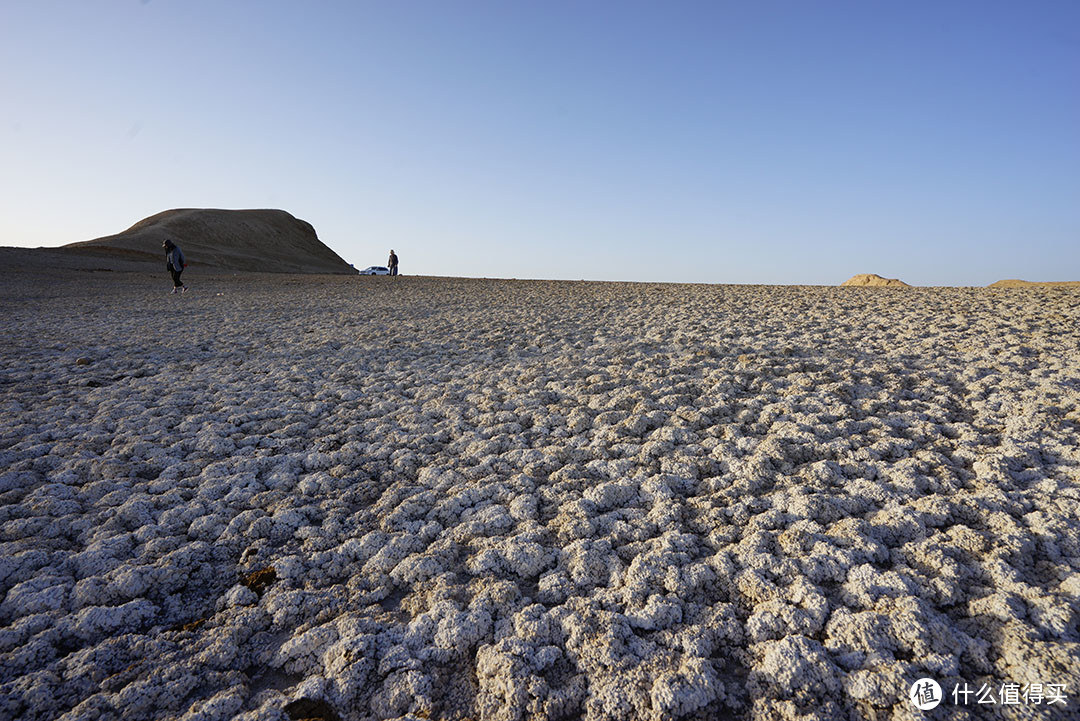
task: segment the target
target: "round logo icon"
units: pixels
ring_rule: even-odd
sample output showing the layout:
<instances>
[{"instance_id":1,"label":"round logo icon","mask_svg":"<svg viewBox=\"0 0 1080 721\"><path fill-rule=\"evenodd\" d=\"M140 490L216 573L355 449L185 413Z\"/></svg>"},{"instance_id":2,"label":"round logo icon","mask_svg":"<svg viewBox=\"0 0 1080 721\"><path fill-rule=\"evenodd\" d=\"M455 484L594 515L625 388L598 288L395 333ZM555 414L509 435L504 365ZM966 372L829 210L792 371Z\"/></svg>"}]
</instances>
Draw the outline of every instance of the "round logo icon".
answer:
<instances>
[{"instance_id":1,"label":"round logo icon","mask_svg":"<svg viewBox=\"0 0 1080 721\"><path fill-rule=\"evenodd\" d=\"M918 709L926 711L936 708L942 702L942 691L940 685L934 680L930 678L922 678L915 682L912 686L909 693L909 697L911 701Z\"/></svg>"}]
</instances>

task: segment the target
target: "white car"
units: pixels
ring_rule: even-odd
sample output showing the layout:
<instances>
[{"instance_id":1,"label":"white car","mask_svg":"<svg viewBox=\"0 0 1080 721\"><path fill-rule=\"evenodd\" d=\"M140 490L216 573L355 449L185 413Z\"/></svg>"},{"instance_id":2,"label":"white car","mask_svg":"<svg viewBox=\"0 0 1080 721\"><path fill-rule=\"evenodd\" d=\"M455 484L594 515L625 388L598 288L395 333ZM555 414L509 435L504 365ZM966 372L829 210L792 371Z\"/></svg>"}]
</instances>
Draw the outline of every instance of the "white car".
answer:
<instances>
[{"instance_id":1,"label":"white car","mask_svg":"<svg viewBox=\"0 0 1080 721\"><path fill-rule=\"evenodd\" d=\"M371 266L363 270L359 271L359 275L389 275L390 273L389 268L382 266Z\"/></svg>"}]
</instances>

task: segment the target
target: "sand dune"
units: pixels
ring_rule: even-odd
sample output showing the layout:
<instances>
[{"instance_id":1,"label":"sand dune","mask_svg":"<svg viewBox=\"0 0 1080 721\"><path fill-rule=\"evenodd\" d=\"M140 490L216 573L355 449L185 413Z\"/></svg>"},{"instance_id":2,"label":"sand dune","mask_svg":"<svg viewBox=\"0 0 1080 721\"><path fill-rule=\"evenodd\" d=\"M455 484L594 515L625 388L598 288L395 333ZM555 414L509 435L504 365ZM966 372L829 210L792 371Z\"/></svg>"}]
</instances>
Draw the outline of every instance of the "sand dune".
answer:
<instances>
[{"instance_id":1,"label":"sand dune","mask_svg":"<svg viewBox=\"0 0 1080 721\"><path fill-rule=\"evenodd\" d=\"M1080 687L1080 289L1005 293L984 289L927 289L854 295L840 288L629 284L242 274L208 277L188 295L167 296L168 280L145 273L8 273L0 287L4 340L0 351L0 717L16 719L419 719L922 719L906 697L914 680L931 676L949 694L953 686L1064 685L1067 706L1028 706L1038 719L1074 715ZM973 698L965 710L947 703L940 718L982 718Z\"/></svg>"},{"instance_id":2,"label":"sand dune","mask_svg":"<svg viewBox=\"0 0 1080 721\"><path fill-rule=\"evenodd\" d=\"M166 211L140 221L122 233L93 240L70 244L59 249L64 252L94 256L106 262L110 260L163 262L162 241L168 237L181 246L192 268L200 266L228 270L260 272L317 273L355 273L354 269L321 241L310 224L280 210L177 209Z\"/></svg>"}]
</instances>

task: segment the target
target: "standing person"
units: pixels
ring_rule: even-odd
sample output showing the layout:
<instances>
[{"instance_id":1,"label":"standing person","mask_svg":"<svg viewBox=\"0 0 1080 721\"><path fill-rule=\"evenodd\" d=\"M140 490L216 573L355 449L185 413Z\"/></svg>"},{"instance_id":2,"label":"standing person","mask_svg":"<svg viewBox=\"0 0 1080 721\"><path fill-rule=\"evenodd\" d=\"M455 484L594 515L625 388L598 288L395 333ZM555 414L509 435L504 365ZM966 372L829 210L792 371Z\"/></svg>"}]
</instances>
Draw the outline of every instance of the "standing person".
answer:
<instances>
[{"instance_id":1,"label":"standing person","mask_svg":"<svg viewBox=\"0 0 1080 721\"><path fill-rule=\"evenodd\" d=\"M172 293L182 292L186 292L186 287L180 279L181 274L186 266L185 259L181 249L170 240L166 239L163 243L163 247L166 251L167 267L174 283Z\"/></svg>"},{"instance_id":2,"label":"standing person","mask_svg":"<svg viewBox=\"0 0 1080 721\"><path fill-rule=\"evenodd\" d=\"M388 266L390 271L391 276L398 276L398 258L393 249L391 248L388 262Z\"/></svg>"}]
</instances>

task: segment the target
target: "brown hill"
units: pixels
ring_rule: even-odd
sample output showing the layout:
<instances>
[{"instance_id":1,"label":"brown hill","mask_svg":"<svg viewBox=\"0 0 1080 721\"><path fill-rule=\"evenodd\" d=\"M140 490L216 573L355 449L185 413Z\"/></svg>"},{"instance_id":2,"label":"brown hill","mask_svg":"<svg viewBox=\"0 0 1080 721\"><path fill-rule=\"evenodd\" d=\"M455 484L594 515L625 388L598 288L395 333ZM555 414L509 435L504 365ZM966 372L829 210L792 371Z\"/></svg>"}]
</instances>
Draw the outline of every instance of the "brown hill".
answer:
<instances>
[{"instance_id":1,"label":"brown hill","mask_svg":"<svg viewBox=\"0 0 1080 721\"><path fill-rule=\"evenodd\" d=\"M892 279L884 278L876 274L858 274L849 279L841 284L841 286L850 287L911 287L910 285L898 279Z\"/></svg>"},{"instance_id":2,"label":"brown hill","mask_svg":"<svg viewBox=\"0 0 1080 721\"><path fill-rule=\"evenodd\" d=\"M349 274L357 272L332 250L319 240L312 225L281 210L174 209L163 212L140 221L122 233L67 245L59 249L66 252L118 260L151 260L164 263L163 241L168 238L180 246L189 265L240 271L298 273L334 273Z\"/></svg>"},{"instance_id":3,"label":"brown hill","mask_svg":"<svg viewBox=\"0 0 1080 721\"><path fill-rule=\"evenodd\" d=\"M1022 288L1035 287L1080 286L1080 281L1037 282L1028 281L1016 279L1006 279L992 283L987 287L996 288Z\"/></svg>"}]
</instances>

